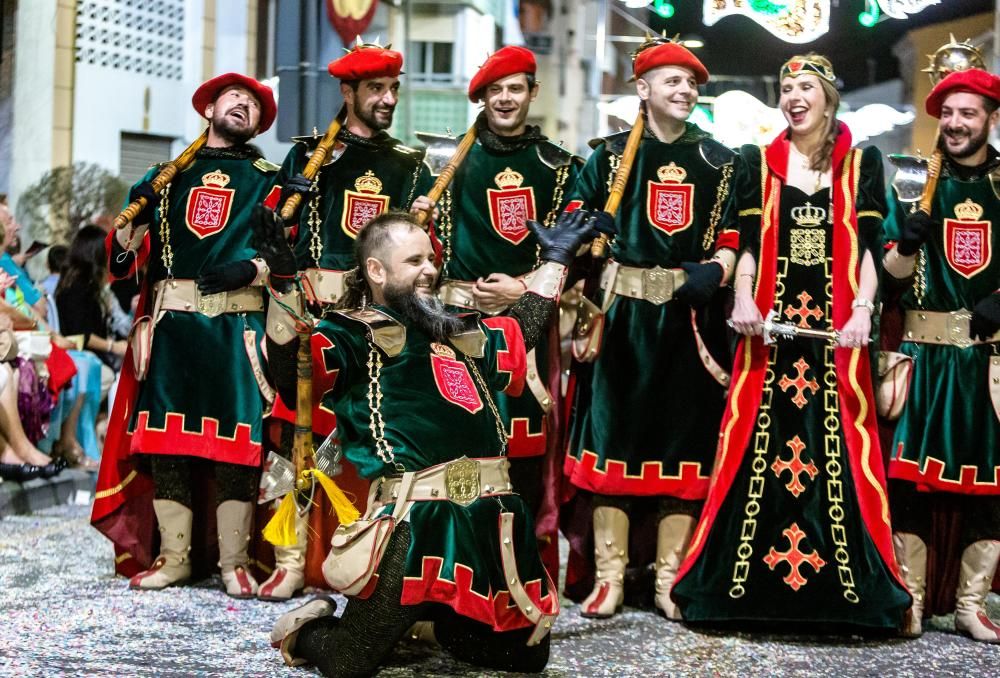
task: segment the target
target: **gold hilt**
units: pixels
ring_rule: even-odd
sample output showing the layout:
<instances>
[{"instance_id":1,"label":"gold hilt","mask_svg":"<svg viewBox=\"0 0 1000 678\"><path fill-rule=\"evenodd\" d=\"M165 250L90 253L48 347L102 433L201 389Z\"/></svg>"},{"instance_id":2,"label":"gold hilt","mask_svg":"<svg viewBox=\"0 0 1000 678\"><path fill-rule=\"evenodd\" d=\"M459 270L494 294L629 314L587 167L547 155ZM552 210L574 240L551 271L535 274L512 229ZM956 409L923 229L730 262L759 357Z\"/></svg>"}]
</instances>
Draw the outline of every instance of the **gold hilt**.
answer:
<instances>
[{"instance_id":1,"label":"gold hilt","mask_svg":"<svg viewBox=\"0 0 1000 678\"><path fill-rule=\"evenodd\" d=\"M427 196L435 205L452 180L458 168L464 160L477 138L475 124L474 122L464 136L449 161L441 171ZM420 211L414 216L420 225L424 225L431 215L426 211Z\"/></svg>"},{"instance_id":2,"label":"gold hilt","mask_svg":"<svg viewBox=\"0 0 1000 678\"><path fill-rule=\"evenodd\" d=\"M337 136L342 126L342 122L338 117L331 122L322 138L316 146L302 172L303 176L310 180L314 179L320 168L326 160L335 142ZM302 201L302 195L294 192L281 207L279 213L282 219L287 222L292 218Z\"/></svg>"},{"instance_id":3,"label":"gold hilt","mask_svg":"<svg viewBox=\"0 0 1000 678\"><path fill-rule=\"evenodd\" d=\"M307 460L313 455L312 422L312 365L311 334L308 330L299 333L299 346L297 354L297 383L295 421L293 443L293 454L292 458L296 472L296 478L302 478L302 471L306 468Z\"/></svg>"},{"instance_id":4,"label":"gold hilt","mask_svg":"<svg viewBox=\"0 0 1000 678\"><path fill-rule=\"evenodd\" d=\"M644 116L641 108L629 135L606 202L603 210L613 217L618 209L631 171L635 156L642 139L644 128ZM591 256L598 258L604 257L609 238L604 234L600 234L591 244Z\"/></svg>"},{"instance_id":5,"label":"gold hilt","mask_svg":"<svg viewBox=\"0 0 1000 678\"><path fill-rule=\"evenodd\" d=\"M208 128L190 144L177 158L168 162L152 180L151 184L155 192L159 193L172 181L176 174L186 169L194 160L196 153L206 144L208 136ZM114 227L119 230L129 224L147 206L147 200L144 196L132 202L115 218Z\"/></svg>"},{"instance_id":6,"label":"gold hilt","mask_svg":"<svg viewBox=\"0 0 1000 678\"><path fill-rule=\"evenodd\" d=\"M941 170L943 160L941 151L936 148L929 160L927 168L927 178L919 203L919 210L930 216L932 208L933 200Z\"/></svg>"}]
</instances>

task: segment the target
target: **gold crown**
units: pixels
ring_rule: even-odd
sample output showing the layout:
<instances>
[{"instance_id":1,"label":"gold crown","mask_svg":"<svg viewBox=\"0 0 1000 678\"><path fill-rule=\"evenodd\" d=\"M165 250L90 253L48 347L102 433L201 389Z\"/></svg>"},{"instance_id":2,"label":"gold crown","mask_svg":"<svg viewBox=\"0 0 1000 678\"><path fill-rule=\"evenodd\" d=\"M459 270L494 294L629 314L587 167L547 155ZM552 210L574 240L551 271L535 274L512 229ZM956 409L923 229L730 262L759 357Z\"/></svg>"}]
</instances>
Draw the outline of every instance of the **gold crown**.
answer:
<instances>
[{"instance_id":1,"label":"gold crown","mask_svg":"<svg viewBox=\"0 0 1000 678\"><path fill-rule=\"evenodd\" d=\"M217 187L221 188L226 186L230 181L230 176L217 169L211 172L202 176L203 185Z\"/></svg>"},{"instance_id":2,"label":"gold crown","mask_svg":"<svg viewBox=\"0 0 1000 678\"><path fill-rule=\"evenodd\" d=\"M985 70L985 62L979 49L972 44L969 40L957 41L952 33L949 42L942 46L932 55L927 55L930 63L922 72L927 72L933 85L951 73L976 68Z\"/></svg>"},{"instance_id":3,"label":"gold crown","mask_svg":"<svg viewBox=\"0 0 1000 678\"><path fill-rule=\"evenodd\" d=\"M959 204L954 207L955 214L958 220L963 221L979 221L982 216L984 211L982 206L974 202L968 197L965 202Z\"/></svg>"},{"instance_id":4,"label":"gold crown","mask_svg":"<svg viewBox=\"0 0 1000 678\"><path fill-rule=\"evenodd\" d=\"M354 185L356 190L363 193L373 193L377 194L381 192L383 184L374 174L372 170L368 170L365 174L357 178Z\"/></svg>"},{"instance_id":5,"label":"gold crown","mask_svg":"<svg viewBox=\"0 0 1000 678\"><path fill-rule=\"evenodd\" d=\"M830 66L828 61L817 55L805 55L794 57L783 64L780 71L780 79L787 77L796 77L805 73L816 75L826 80L831 83L836 83L836 77L834 72Z\"/></svg>"},{"instance_id":6,"label":"gold crown","mask_svg":"<svg viewBox=\"0 0 1000 678\"><path fill-rule=\"evenodd\" d=\"M808 201L804 206L795 207L790 210L791 215L797 225L812 227L819 226L826 218L826 210L821 207L812 206Z\"/></svg>"},{"instance_id":7,"label":"gold crown","mask_svg":"<svg viewBox=\"0 0 1000 678\"><path fill-rule=\"evenodd\" d=\"M513 170L509 167L506 167L505 170L495 176L495 182L501 189L519 188L523 182L524 178L523 175L518 172Z\"/></svg>"},{"instance_id":8,"label":"gold crown","mask_svg":"<svg viewBox=\"0 0 1000 678\"><path fill-rule=\"evenodd\" d=\"M661 166L657 171L657 175L661 182L668 183L682 183L687 176L687 172L682 167L678 167L673 161L669 165Z\"/></svg>"}]
</instances>

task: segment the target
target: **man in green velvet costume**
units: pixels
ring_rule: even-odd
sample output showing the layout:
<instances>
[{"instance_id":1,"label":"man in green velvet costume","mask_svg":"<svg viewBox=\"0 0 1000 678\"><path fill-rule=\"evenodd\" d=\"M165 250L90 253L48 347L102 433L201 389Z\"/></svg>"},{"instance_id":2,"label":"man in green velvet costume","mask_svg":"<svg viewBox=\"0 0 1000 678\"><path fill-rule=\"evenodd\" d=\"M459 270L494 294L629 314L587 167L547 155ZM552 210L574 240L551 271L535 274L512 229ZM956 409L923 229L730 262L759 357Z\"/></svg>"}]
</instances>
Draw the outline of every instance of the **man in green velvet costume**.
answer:
<instances>
[{"instance_id":1,"label":"man in green velvet costume","mask_svg":"<svg viewBox=\"0 0 1000 678\"><path fill-rule=\"evenodd\" d=\"M587 213L567 215L551 229L529 222L539 242L541 264L521 298L504 315L482 319L475 313L455 316L434 295L438 272L431 240L411 216L393 211L368 223L357 239L358 280L344 302L352 309L329 314L315 330L327 340L322 359L327 370L337 372L336 382L323 400L337 411L345 455L372 484L368 517L392 513L397 502L407 502L378 567L378 576L348 603L342 618L334 618L332 600L317 599L279 619L270 638L290 664L312 662L326 675L367 675L375 670L414 621L432 618L437 638L448 651L471 663L500 670L541 671L548 659L549 629L558 609L558 595L540 562L530 512L510 484L507 439L494 398L495 391L516 394L524 387L527 351L542 337L561 290L566 268L580 244L595 234ZM286 309L302 308L299 292L290 288L268 312L270 362L279 391L294 390L295 321ZM270 224L262 217L258 249L277 274L293 266L290 249L283 242L280 222Z\"/></svg>"},{"instance_id":2,"label":"man in green velvet costume","mask_svg":"<svg viewBox=\"0 0 1000 678\"><path fill-rule=\"evenodd\" d=\"M205 82L193 95L194 108L209 121L207 140L192 162L157 195L150 182L160 169L155 167L131 190L130 201L145 197L146 205L130 225L108 236L112 276L134 275L137 268L146 265L145 290L139 315L150 315L155 328L152 343L140 346L142 333L133 341L113 410L92 521L115 542L119 565L126 563L134 575L129 583L133 589L159 589L188 580L191 574L193 475L200 473L192 458L210 461L215 472L219 562L227 594L243 598L254 596L258 586L247 569L247 551L261 464L262 416L274 393L263 376L264 304L261 287L267 280L266 264L254 254L248 220L253 206L265 200L278 167L266 161L248 141L273 123L277 108L270 88L246 76L229 72ZM152 472L152 505L159 528L159 556L151 564L147 558L152 547L152 530L147 531L149 482L144 471Z\"/></svg>"},{"instance_id":3,"label":"man in green velvet costume","mask_svg":"<svg viewBox=\"0 0 1000 678\"><path fill-rule=\"evenodd\" d=\"M621 607L624 598L623 583L628 557L629 517L639 496L659 498L656 567L656 605L670 619L680 618L668 594L708 488L728 377L721 364L727 364L721 287L729 279L739 234L716 229L727 200L733 153L687 120L698 98L698 85L708 81L707 70L691 52L673 41L655 39L641 45L633 60L637 91L644 107L645 128L615 220L618 231L601 279L601 303L607 315L601 343L589 384L578 385L565 471L574 485L593 494L596 585L581 607L583 616L608 617ZM624 132L600 140L568 197L592 209L603 209L629 134Z\"/></svg>"},{"instance_id":4,"label":"man in green velvet costume","mask_svg":"<svg viewBox=\"0 0 1000 678\"><path fill-rule=\"evenodd\" d=\"M469 99L484 106L475 123L477 139L460 166L442 200L436 234L443 247L444 279L439 293L443 302L455 308L497 314L512 305L523 293L538 262L538 242L525 225L526 220L537 220L551 226L563 206L565 191L572 185L583 161L542 136L538 127L526 125L530 106L538 94L539 84L535 79L536 61L531 50L507 45L490 56L469 83ZM543 463L550 435L555 435L554 394L548 388L550 366L559 365L559 341L550 329L544 341L528 355L528 385L520 397L498 396L497 403L507 432L513 484L535 515L541 502ZM421 135L442 157L449 154L438 149L457 145L460 139Z\"/></svg>"},{"instance_id":5,"label":"man in green velvet costume","mask_svg":"<svg viewBox=\"0 0 1000 678\"><path fill-rule=\"evenodd\" d=\"M889 471L897 557L914 598L908 632L920 635L931 511L935 492L962 495L962 552L956 600L955 628L979 641L1000 643L1000 628L986 616L984 605L1000 556L1000 289L1000 155L986 140L1000 118L1000 78L977 68L948 75L935 86L925 103L927 112L939 119L940 147L944 160L930 215L910 208L890 193L890 217L885 221L886 239L893 242L884 259L887 281L908 286L902 298L905 315L901 352L913 358L912 377L892 448Z\"/></svg>"}]
</instances>

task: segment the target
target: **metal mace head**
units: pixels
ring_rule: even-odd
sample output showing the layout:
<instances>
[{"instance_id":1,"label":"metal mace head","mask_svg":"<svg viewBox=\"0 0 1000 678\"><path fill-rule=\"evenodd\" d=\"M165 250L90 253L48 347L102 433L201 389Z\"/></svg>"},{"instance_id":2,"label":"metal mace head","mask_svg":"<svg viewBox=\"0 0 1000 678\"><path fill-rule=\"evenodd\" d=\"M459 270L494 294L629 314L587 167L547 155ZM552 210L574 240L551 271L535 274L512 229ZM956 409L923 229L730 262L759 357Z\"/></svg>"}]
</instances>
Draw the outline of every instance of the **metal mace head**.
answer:
<instances>
[{"instance_id":1,"label":"metal mace head","mask_svg":"<svg viewBox=\"0 0 1000 678\"><path fill-rule=\"evenodd\" d=\"M933 55L927 55L930 61L929 66L921 71L929 74L932 86L936 84L950 73L963 71L973 68L986 70L985 61L980 50L968 40L958 42L951 33L949 42L937 49Z\"/></svg>"}]
</instances>

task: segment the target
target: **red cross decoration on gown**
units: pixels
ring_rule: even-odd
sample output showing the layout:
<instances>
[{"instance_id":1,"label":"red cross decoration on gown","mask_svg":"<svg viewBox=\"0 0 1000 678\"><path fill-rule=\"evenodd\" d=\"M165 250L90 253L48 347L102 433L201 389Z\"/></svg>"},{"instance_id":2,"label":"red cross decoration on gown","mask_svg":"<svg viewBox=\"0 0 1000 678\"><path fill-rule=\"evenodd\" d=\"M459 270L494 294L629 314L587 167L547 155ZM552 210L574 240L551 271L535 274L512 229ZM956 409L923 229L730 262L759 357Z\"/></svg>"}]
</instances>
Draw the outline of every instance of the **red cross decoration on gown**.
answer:
<instances>
[{"instance_id":1,"label":"red cross decoration on gown","mask_svg":"<svg viewBox=\"0 0 1000 678\"><path fill-rule=\"evenodd\" d=\"M797 307L786 306L784 310L784 314L787 319L792 320L797 316L799 317L797 326L805 328L811 327L808 320L811 317L819 321L825 314L817 307L809 308L809 303L813 299L808 292L802 291L796 298L801 302L801 306Z\"/></svg>"},{"instance_id":2,"label":"red cross decoration on gown","mask_svg":"<svg viewBox=\"0 0 1000 678\"><path fill-rule=\"evenodd\" d=\"M770 467L779 479L784 470L790 471L792 477L785 487L797 498L806 488L800 479L801 473L806 473L811 481L818 474L818 470L813 462L803 463L801 453L806 447L797 434L792 440L785 443L792 451L792 457L789 462L778 457Z\"/></svg>"},{"instance_id":3,"label":"red cross decoration on gown","mask_svg":"<svg viewBox=\"0 0 1000 678\"><path fill-rule=\"evenodd\" d=\"M796 592L808 581L801 573L799 568L804 563L812 566L816 573L827 563L814 551L808 554L799 550L798 546L802 539L807 535L793 522L790 527L783 530L782 534L790 541L790 547L787 551L779 552L772 546L769 552L763 559L772 571L782 562L787 562L791 568L789 574L782 579Z\"/></svg>"},{"instance_id":4,"label":"red cross decoration on gown","mask_svg":"<svg viewBox=\"0 0 1000 678\"><path fill-rule=\"evenodd\" d=\"M793 403L801 410L807 403L805 391L810 391L814 394L819 390L819 386L815 379L805 379L805 372L811 368L801 356L793 365L797 371L797 376L793 379L787 375L783 375L778 385L784 393L791 387L795 388L797 392L791 399Z\"/></svg>"}]
</instances>

